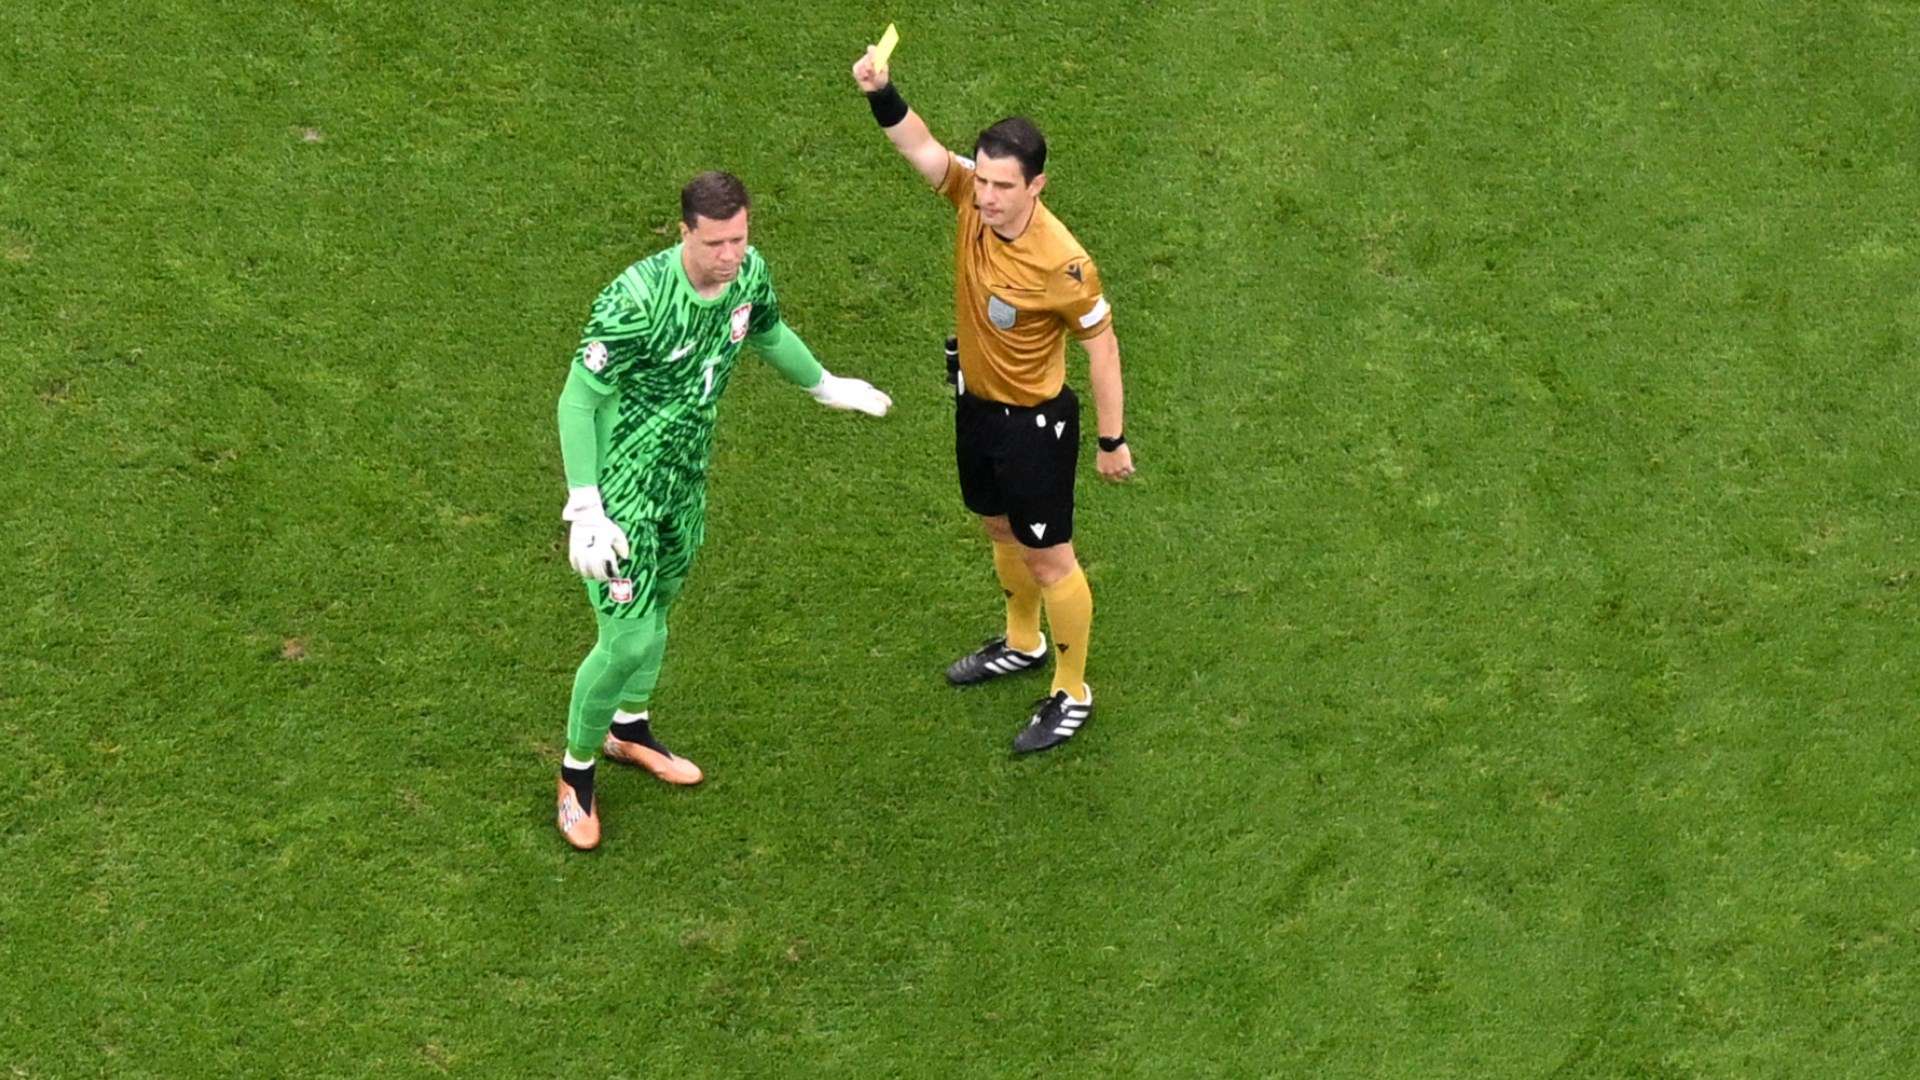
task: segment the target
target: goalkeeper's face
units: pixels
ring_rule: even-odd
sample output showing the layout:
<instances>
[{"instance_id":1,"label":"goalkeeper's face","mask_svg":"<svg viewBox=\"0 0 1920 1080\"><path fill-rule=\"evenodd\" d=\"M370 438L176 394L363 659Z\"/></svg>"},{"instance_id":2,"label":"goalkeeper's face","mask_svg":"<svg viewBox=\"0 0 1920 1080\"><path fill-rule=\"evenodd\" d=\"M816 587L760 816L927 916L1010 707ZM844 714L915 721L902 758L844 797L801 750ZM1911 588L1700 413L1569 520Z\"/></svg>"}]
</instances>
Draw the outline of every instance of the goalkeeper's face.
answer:
<instances>
[{"instance_id":1,"label":"goalkeeper's face","mask_svg":"<svg viewBox=\"0 0 1920 1080\"><path fill-rule=\"evenodd\" d=\"M732 217L724 220L709 218L696 214L694 226L690 227L683 222L680 227L691 276L706 284L724 284L735 280L744 260L748 242L748 210L743 208Z\"/></svg>"}]
</instances>

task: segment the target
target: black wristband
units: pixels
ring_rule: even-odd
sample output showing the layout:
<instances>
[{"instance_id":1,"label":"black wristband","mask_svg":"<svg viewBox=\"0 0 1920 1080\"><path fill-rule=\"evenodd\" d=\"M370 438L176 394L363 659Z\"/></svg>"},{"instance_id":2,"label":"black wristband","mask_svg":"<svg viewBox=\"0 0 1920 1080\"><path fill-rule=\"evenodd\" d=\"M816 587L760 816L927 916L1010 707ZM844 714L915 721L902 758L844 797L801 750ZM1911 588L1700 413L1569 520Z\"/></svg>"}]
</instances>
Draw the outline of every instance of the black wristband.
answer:
<instances>
[{"instance_id":1,"label":"black wristband","mask_svg":"<svg viewBox=\"0 0 1920 1080\"><path fill-rule=\"evenodd\" d=\"M878 90L866 92L866 96L875 119L883 129L892 127L904 120L910 110L894 84L890 81Z\"/></svg>"},{"instance_id":2,"label":"black wristband","mask_svg":"<svg viewBox=\"0 0 1920 1080\"><path fill-rule=\"evenodd\" d=\"M1127 443L1123 433L1113 437L1097 436L1097 442L1100 450L1104 452L1113 452Z\"/></svg>"}]
</instances>

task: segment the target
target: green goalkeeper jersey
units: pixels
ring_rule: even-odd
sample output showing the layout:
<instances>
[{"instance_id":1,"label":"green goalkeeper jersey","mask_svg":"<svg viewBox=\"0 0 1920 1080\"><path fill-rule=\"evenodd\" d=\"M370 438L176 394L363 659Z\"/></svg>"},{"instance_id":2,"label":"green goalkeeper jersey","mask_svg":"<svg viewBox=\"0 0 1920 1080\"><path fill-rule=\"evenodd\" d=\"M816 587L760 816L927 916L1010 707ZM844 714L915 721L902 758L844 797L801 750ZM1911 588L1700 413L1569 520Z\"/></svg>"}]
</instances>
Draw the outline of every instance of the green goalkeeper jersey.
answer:
<instances>
[{"instance_id":1,"label":"green goalkeeper jersey","mask_svg":"<svg viewBox=\"0 0 1920 1080\"><path fill-rule=\"evenodd\" d=\"M684 507L702 505L718 401L725 389L745 339L779 327L779 307L766 261L750 246L737 276L719 296L706 300L696 294L683 269L681 244L632 264L598 294L572 363L592 385L615 396L598 414L598 482L605 505L614 519L656 518Z\"/></svg>"}]
</instances>

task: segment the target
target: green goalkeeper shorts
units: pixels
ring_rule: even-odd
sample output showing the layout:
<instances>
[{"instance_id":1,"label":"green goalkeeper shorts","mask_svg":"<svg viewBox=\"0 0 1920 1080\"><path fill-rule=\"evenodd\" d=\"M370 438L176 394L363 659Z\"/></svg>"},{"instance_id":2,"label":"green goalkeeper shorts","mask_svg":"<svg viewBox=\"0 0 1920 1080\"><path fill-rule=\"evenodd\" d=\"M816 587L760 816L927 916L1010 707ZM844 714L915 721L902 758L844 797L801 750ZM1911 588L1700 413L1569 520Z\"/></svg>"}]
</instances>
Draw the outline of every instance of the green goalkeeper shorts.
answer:
<instances>
[{"instance_id":1,"label":"green goalkeeper shorts","mask_svg":"<svg viewBox=\"0 0 1920 1080\"><path fill-rule=\"evenodd\" d=\"M612 618L640 618L650 616L656 610L665 610L679 593L705 535L704 503L655 518L619 522L627 535L631 554L618 565L615 578L607 582L585 581L590 601L598 612Z\"/></svg>"}]
</instances>

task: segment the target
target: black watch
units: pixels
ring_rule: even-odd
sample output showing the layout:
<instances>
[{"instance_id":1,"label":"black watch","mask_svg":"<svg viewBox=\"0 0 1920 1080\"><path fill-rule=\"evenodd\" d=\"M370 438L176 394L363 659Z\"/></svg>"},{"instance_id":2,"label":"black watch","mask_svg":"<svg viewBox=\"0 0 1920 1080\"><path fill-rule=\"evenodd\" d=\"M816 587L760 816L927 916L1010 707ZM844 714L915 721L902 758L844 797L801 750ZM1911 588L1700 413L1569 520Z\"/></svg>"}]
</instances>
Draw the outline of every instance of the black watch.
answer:
<instances>
[{"instance_id":1,"label":"black watch","mask_svg":"<svg viewBox=\"0 0 1920 1080\"><path fill-rule=\"evenodd\" d=\"M1104 452L1112 452L1127 444L1124 433L1113 437L1097 436L1097 442L1100 450Z\"/></svg>"}]
</instances>

